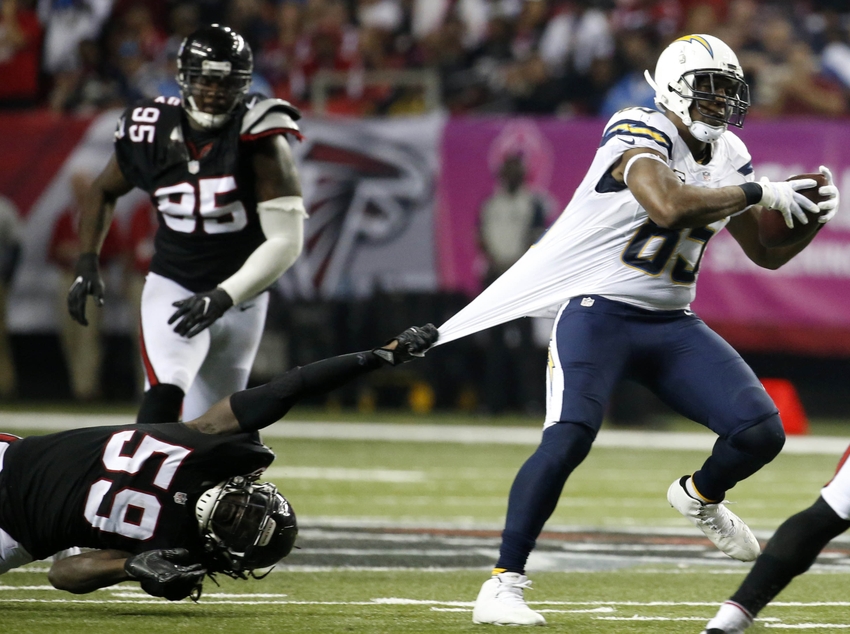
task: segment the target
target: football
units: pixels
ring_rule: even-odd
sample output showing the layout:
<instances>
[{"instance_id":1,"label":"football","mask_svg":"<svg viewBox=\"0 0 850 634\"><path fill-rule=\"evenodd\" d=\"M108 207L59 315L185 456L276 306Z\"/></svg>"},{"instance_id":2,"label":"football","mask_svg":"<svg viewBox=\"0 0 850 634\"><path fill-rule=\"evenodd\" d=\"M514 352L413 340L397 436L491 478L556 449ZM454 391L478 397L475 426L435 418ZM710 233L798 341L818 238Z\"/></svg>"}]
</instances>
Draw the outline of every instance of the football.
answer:
<instances>
[{"instance_id":1,"label":"football","mask_svg":"<svg viewBox=\"0 0 850 634\"><path fill-rule=\"evenodd\" d=\"M758 227L759 240L762 245L769 248L787 246L808 238L816 232L819 226L817 220L818 214L806 212L809 220L806 225L795 223L794 228L788 228L780 211L773 209L765 209L759 214ZM827 185L827 178L822 174L816 173L791 176L787 181L802 179L813 179L818 182L815 187L804 189L798 192L817 204L827 199L818 193L819 187Z\"/></svg>"}]
</instances>

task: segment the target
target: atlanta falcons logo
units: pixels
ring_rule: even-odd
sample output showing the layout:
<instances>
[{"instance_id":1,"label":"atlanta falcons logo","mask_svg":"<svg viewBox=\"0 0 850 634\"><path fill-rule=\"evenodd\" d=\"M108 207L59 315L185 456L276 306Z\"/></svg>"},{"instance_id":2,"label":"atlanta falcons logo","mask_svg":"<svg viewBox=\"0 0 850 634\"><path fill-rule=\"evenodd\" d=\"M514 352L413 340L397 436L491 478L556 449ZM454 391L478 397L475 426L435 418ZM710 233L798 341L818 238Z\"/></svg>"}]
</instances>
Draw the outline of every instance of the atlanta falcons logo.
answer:
<instances>
[{"instance_id":1,"label":"atlanta falcons logo","mask_svg":"<svg viewBox=\"0 0 850 634\"><path fill-rule=\"evenodd\" d=\"M305 297L328 297L341 293L349 278L356 255L366 249L398 239L408 227L414 214L431 204L434 173L431 160L411 143L398 142L363 130L319 126L307 133L307 140L298 148L300 173L309 218L307 222L304 251L284 281L284 292Z\"/></svg>"}]
</instances>

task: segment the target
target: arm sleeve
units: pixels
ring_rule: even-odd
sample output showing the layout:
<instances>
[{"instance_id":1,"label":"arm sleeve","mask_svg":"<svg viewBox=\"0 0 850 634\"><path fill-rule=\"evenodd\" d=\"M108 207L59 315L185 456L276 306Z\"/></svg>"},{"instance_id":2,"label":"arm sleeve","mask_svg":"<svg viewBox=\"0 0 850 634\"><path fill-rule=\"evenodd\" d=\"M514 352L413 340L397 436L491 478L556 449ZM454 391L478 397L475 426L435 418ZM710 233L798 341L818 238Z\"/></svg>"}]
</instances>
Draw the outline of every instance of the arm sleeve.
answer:
<instances>
[{"instance_id":1,"label":"arm sleeve","mask_svg":"<svg viewBox=\"0 0 850 634\"><path fill-rule=\"evenodd\" d=\"M301 196L288 196L259 203L257 208L261 226L267 240L259 246L248 258L239 270L219 285L237 304L259 293L269 286L293 264L303 249L304 220L307 216Z\"/></svg>"},{"instance_id":2,"label":"arm sleeve","mask_svg":"<svg viewBox=\"0 0 850 634\"><path fill-rule=\"evenodd\" d=\"M387 364L373 352L365 351L330 358L290 370L281 376L262 386L234 393L230 398L230 406L241 429L246 432L258 431L279 420L303 397L324 394Z\"/></svg>"}]
</instances>

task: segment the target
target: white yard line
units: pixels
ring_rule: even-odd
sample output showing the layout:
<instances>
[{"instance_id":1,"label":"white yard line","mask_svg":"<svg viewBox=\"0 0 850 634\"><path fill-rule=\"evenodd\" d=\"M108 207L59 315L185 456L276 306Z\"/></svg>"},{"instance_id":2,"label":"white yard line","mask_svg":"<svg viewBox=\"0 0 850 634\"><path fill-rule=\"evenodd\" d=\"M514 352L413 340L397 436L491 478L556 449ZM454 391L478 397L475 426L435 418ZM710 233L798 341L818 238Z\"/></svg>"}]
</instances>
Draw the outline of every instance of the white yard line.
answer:
<instances>
[{"instance_id":1,"label":"white yard line","mask_svg":"<svg viewBox=\"0 0 850 634\"><path fill-rule=\"evenodd\" d=\"M499 426L328 422L314 421L281 421L263 430L262 434L269 438L325 439L403 442L532 445L539 444L541 430L527 427L503 427ZM709 451L717 437L711 433L620 430L602 429L595 442L596 446L637 449L680 450ZM122 415L0 412L0 430L47 430L56 431L91 426L120 425L133 424L134 416ZM790 436L782 452L789 454L841 455L850 443L850 438L825 436Z\"/></svg>"},{"instance_id":2,"label":"white yard line","mask_svg":"<svg viewBox=\"0 0 850 634\"><path fill-rule=\"evenodd\" d=\"M349 481L391 482L398 483L418 483L427 480L423 471L407 470L371 469L343 468L308 467L274 466L267 469L263 476L268 478Z\"/></svg>"},{"instance_id":3,"label":"white yard line","mask_svg":"<svg viewBox=\"0 0 850 634\"><path fill-rule=\"evenodd\" d=\"M835 623L823 624L808 623L798 624L766 623L763 627L774 629L805 630L824 630L828 631L838 629L850 629L850 624L833 624Z\"/></svg>"}]
</instances>

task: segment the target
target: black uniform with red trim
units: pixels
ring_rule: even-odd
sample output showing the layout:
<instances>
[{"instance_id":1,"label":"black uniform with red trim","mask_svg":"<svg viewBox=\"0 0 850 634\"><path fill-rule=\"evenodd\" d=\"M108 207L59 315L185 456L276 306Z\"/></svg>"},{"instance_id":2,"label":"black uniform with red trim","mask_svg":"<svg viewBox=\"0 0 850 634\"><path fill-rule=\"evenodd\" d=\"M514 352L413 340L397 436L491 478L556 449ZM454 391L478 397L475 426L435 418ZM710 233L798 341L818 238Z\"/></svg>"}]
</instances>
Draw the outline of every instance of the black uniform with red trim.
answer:
<instances>
[{"instance_id":1,"label":"black uniform with red trim","mask_svg":"<svg viewBox=\"0 0 850 634\"><path fill-rule=\"evenodd\" d=\"M198 432L180 423L85 428L18 440L9 444L0 473L0 527L23 546L37 560L74 546L102 549L116 549L136 554L152 549L184 547L200 555L201 542L193 508L201 493L229 477L259 473L273 461L275 455L254 434L214 435Z\"/></svg>"},{"instance_id":2,"label":"black uniform with red trim","mask_svg":"<svg viewBox=\"0 0 850 634\"><path fill-rule=\"evenodd\" d=\"M141 102L127 109L119 120L115 136L115 153L119 168L127 180L150 195L158 214L159 226L154 241L155 251L151 264L151 271L176 282L195 293L210 290L239 270L251 253L265 240L256 212L255 181L251 159L252 141L275 134L291 134L300 139L297 123L300 113L286 101L251 94L240 104L224 126L215 130L196 130L191 127L179 99L159 97Z\"/></svg>"}]
</instances>

